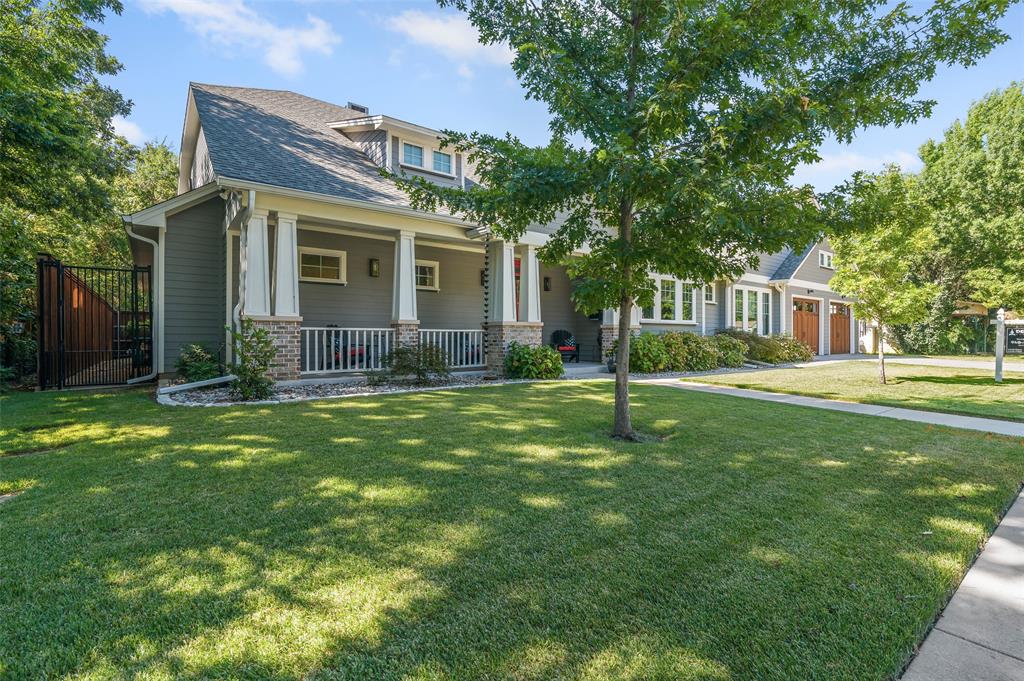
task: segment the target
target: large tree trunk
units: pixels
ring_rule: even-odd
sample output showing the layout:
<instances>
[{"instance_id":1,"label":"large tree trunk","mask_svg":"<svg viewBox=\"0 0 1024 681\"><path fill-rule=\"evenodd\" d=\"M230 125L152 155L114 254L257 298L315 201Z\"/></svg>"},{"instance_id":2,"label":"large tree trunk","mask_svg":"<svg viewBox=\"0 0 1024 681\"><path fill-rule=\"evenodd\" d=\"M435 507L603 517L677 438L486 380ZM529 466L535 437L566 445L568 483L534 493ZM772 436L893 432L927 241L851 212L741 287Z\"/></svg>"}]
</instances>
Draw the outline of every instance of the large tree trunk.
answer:
<instances>
[{"instance_id":1,"label":"large tree trunk","mask_svg":"<svg viewBox=\"0 0 1024 681\"><path fill-rule=\"evenodd\" d=\"M884 347L884 339L881 322L878 323L878 336L877 340L878 344L879 372L879 379L881 384L886 385L887 383L885 368Z\"/></svg>"},{"instance_id":2,"label":"large tree trunk","mask_svg":"<svg viewBox=\"0 0 1024 681\"><path fill-rule=\"evenodd\" d=\"M616 365L615 390L615 415L613 436L618 438L632 440L636 438L631 422L631 416L629 396L629 377L630 325L633 300L628 296L624 294L620 300L619 313L618 338Z\"/></svg>"},{"instance_id":3,"label":"large tree trunk","mask_svg":"<svg viewBox=\"0 0 1024 681\"><path fill-rule=\"evenodd\" d=\"M632 313L633 300L629 292L631 288L631 267L629 261L621 262L622 291L619 302L618 346L616 362L615 409L614 437L635 441L636 436L632 426L629 398L630 325ZM620 204L620 236L628 248L632 240L632 229L633 217L631 200L623 199Z\"/></svg>"}]
</instances>

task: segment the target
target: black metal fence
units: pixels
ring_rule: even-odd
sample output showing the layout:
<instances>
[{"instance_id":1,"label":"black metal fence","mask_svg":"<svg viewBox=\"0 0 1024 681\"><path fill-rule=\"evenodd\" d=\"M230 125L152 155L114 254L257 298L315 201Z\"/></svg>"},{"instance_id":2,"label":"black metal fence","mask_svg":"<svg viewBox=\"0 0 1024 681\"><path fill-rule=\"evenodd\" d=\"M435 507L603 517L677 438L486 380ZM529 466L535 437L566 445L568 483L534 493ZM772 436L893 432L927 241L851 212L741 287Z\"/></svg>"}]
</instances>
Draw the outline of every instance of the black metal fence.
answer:
<instances>
[{"instance_id":1,"label":"black metal fence","mask_svg":"<svg viewBox=\"0 0 1024 681\"><path fill-rule=\"evenodd\" d=\"M152 277L150 267L122 268L71 266L42 254L37 261L38 319L38 382L42 389L125 384L128 380L151 374L153 363L152 306Z\"/></svg>"}]
</instances>

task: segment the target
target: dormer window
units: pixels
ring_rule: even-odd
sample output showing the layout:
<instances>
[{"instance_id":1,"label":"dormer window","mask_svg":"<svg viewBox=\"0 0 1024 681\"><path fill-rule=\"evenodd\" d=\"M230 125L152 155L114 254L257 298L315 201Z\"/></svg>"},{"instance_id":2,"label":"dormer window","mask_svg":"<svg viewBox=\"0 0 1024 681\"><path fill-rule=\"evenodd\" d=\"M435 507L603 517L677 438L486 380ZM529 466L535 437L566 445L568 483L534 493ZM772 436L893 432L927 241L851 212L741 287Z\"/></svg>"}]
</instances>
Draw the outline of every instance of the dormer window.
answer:
<instances>
[{"instance_id":1,"label":"dormer window","mask_svg":"<svg viewBox=\"0 0 1024 681\"><path fill-rule=\"evenodd\" d=\"M432 152L433 160L433 170L436 172L443 173L448 175L452 175L452 158L451 154L435 150Z\"/></svg>"},{"instance_id":2,"label":"dormer window","mask_svg":"<svg viewBox=\"0 0 1024 681\"><path fill-rule=\"evenodd\" d=\"M834 269L833 261L834 255L832 252L821 250L823 251L819 251L819 266L823 268L830 269Z\"/></svg>"},{"instance_id":3,"label":"dormer window","mask_svg":"<svg viewBox=\"0 0 1024 681\"><path fill-rule=\"evenodd\" d=\"M407 165L419 167L424 167L423 151L423 147L407 143L403 143L403 156L402 163Z\"/></svg>"}]
</instances>

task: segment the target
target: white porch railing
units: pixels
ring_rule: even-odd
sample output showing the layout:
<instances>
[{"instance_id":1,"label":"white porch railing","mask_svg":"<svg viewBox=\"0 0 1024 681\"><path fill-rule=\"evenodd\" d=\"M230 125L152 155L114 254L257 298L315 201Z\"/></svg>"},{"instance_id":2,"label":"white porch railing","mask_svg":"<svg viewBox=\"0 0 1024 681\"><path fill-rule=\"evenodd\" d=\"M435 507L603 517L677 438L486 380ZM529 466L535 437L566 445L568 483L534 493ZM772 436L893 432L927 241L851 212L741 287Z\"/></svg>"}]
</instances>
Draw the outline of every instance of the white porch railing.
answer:
<instances>
[{"instance_id":1,"label":"white porch railing","mask_svg":"<svg viewBox=\"0 0 1024 681\"><path fill-rule=\"evenodd\" d=\"M325 327L302 327L301 374L317 374L339 372L353 372L384 369L383 360L394 345L394 330L389 328L347 328Z\"/></svg>"},{"instance_id":2,"label":"white porch railing","mask_svg":"<svg viewBox=\"0 0 1024 681\"><path fill-rule=\"evenodd\" d=\"M450 368L465 368L486 366L483 339L483 331L479 329L421 329L419 333L419 341L421 345L428 344L438 346L444 353Z\"/></svg>"}]
</instances>

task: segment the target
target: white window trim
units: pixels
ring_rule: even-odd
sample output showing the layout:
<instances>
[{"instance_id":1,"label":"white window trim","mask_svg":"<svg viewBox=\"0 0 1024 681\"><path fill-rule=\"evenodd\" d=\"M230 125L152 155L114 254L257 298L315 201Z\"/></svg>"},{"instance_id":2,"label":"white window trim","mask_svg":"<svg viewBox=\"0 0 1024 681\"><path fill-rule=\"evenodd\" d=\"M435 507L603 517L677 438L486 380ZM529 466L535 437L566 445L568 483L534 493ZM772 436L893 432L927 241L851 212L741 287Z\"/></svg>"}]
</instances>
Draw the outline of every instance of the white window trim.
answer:
<instances>
[{"instance_id":1,"label":"white window trim","mask_svg":"<svg viewBox=\"0 0 1024 681\"><path fill-rule=\"evenodd\" d=\"M643 317L641 307L641 323L675 325L687 325L696 326L698 323L696 318L697 306L700 302L700 295L702 295L702 289L691 282L680 280L670 276L654 274L649 277L653 280L655 287L655 292L653 309L656 316L652 318ZM670 320L660 319L661 301L661 280L675 281L675 297L679 304L677 305L674 318ZM684 284L691 286L691 306L692 318L682 318L683 305L682 288Z\"/></svg>"},{"instance_id":2,"label":"white window trim","mask_svg":"<svg viewBox=\"0 0 1024 681\"><path fill-rule=\"evenodd\" d=\"M317 248L300 246L297 250L297 265L299 273L299 281L317 283L324 283L340 285L347 285L347 252L339 250ZM318 277L310 277L302 276L302 267L301 256L304 254L312 254L319 255L334 256L339 258L339 279L333 279Z\"/></svg>"},{"instance_id":3,"label":"white window trim","mask_svg":"<svg viewBox=\"0 0 1024 681\"><path fill-rule=\"evenodd\" d=\"M417 284L416 286L417 290L440 291L439 271L439 261L424 260L418 259L414 262L416 266L431 266L434 270L434 286L424 286ZM416 278L415 271L414 273L414 279Z\"/></svg>"},{"instance_id":4,"label":"white window trim","mask_svg":"<svg viewBox=\"0 0 1024 681\"><path fill-rule=\"evenodd\" d=\"M704 301L708 304L716 304L716 306L718 302L717 291L717 286L713 283L708 283L710 284L705 284L703 288L705 291L710 290L712 295L710 299L704 294Z\"/></svg>"},{"instance_id":5,"label":"white window trim","mask_svg":"<svg viewBox=\"0 0 1024 681\"><path fill-rule=\"evenodd\" d=\"M456 168L456 160L454 152L440 149L439 147L399 138L399 143L400 165L405 167L451 179L458 177L453 173L448 173L433 169L433 152L436 151L450 156L453 170ZM420 148L423 152L423 162L430 165L421 165L408 162L405 155L405 148L406 144Z\"/></svg>"},{"instance_id":6,"label":"white window trim","mask_svg":"<svg viewBox=\"0 0 1024 681\"><path fill-rule=\"evenodd\" d=\"M758 304L761 305L760 294L765 293L769 294L768 313L768 327L764 335L771 335L774 323L773 310L773 294L772 289L766 287L747 285L733 285L729 291L730 301L729 310L730 318L727 322L731 328L735 328L746 331L751 331L746 312L746 307L748 298L747 292L755 292L759 294ZM738 326L736 321L735 294L738 290L744 292L743 298L743 306L742 325ZM758 328L762 318L760 308L755 324Z\"/></svg>"},{"instance_id":7,"label":"white window trim","mask_svg":"<svg viewBox=\"0 0 1024 681\"><path fill-rule=\"evenodd\" d=\"M819 266L825 269L834 270L834 253L830 251L820 250L818 254L819 256ZM828 264L826 264L823 262L827 256Z\"/></svg>"}]
</instances>

